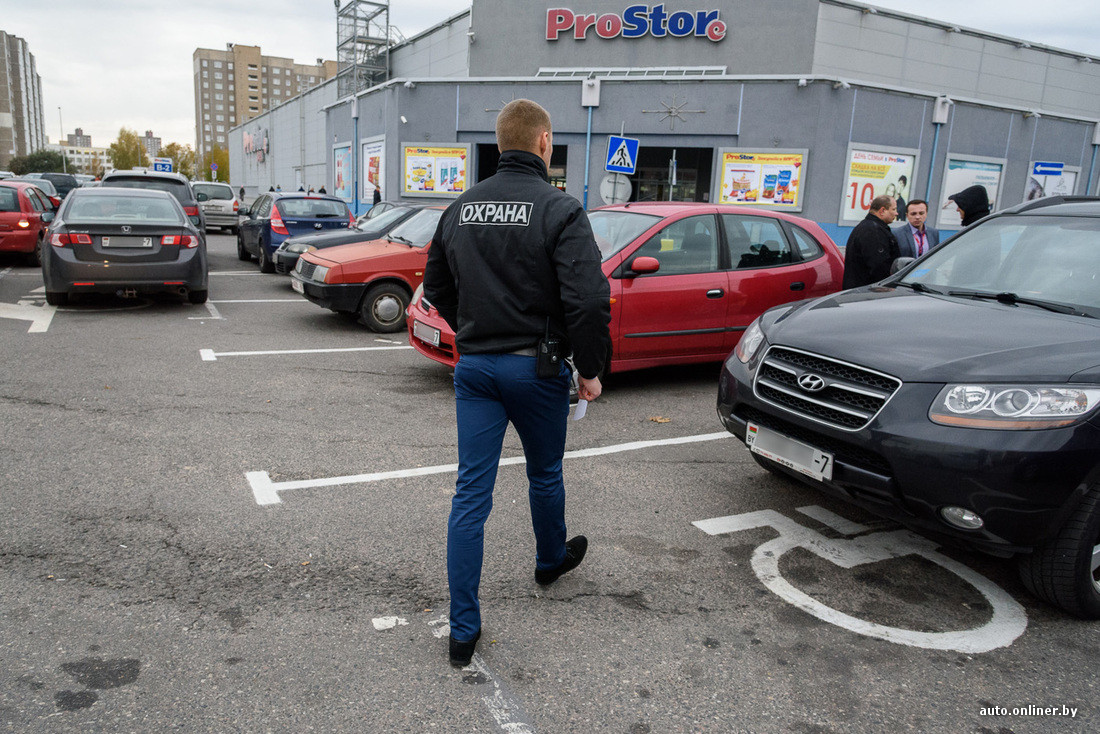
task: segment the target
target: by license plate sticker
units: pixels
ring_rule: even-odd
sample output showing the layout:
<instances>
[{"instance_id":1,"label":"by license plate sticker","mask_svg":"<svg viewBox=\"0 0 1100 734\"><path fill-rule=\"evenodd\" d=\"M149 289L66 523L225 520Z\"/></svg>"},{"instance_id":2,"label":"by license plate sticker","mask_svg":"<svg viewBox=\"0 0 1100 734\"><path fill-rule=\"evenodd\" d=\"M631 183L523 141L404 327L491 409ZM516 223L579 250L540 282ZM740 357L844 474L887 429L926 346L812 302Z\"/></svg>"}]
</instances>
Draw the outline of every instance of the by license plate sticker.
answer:
<instances>
[{"instance_id":1,"label":"by license plate sticker","mask_svg":"<svg viewBox=\"0 0 1100 734\"><path fill-rule=\"evenodd\" d=\"M440 330L426 325L418 321L414 321L413 328L413 335L432 345L438 347L440 342Z\"/></svg>"},{"instance_id":2,"label":"by license plate sticker","mask_svg":"<svg viewBox=\"0 0 1100 734\"><path fill-rule=\"evenodd\" d=\"M128 236L114 237L103 236L101 239L101 247L130 248L153 248L153 239L149 237Z\"/></svg>"},{"instance_id":3,"label":"by license plate sticker","mask_svg":"<svg viewBox=\"0 0 1100 734\"><path fill-rule=\"evenodd\" d=\"M833 455L758 425L749 423L746 434L746 443L751 451L820 481L832 479L833 469Z\"/></svg>"},{"instance_id":4,"label":"by license plate sticker","mask_svg":"<svg viewBox=\"0 0 1100 734\"><path fill-rule=\"evenodd\" d=\"M304 287L301 281L296 279L292 279L291 283L292 289L300 294L304 294Z\"/></svg>"}]
</instances>

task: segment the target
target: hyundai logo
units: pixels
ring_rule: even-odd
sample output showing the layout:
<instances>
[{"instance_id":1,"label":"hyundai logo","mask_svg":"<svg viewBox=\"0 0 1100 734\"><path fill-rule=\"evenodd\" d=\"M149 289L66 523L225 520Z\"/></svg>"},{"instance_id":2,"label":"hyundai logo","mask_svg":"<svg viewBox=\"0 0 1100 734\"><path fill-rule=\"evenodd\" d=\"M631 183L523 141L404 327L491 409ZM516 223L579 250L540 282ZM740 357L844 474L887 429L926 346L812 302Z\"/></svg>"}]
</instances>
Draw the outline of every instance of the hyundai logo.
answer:
<instances>
[{"instance_id":1,"label":"hyundai logo","mask_svg":"<svg viewBox=\"0 0 1100 734\"><path fill-rule=\"evenodd\" d=\"M318 222L314 222L313 224L313 228L316 229L321 229L321 227L326 226Z\"/></svg>"},{"instance_id":2,"label":"hyundai logo","mask_svg":"<svg viewBox=\"0 0 1100 734\"><path fill-rule=\"evenodd\" d=\"M822 390L826 387L826 382L821 376L811 373L805 373L796 380L798 384L805 392L818 392Z\"/></svg>"}]
</instances>

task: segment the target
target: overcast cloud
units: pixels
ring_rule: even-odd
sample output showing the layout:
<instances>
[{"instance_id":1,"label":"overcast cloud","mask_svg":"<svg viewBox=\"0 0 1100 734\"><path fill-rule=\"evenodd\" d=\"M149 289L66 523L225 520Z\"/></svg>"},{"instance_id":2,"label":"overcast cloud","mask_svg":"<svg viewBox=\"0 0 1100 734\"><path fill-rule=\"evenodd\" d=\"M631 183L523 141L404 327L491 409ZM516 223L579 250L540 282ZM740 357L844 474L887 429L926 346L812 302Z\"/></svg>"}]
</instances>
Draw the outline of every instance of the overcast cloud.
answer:
<instances>
[{"instance_id":1,"label":"overcast cloud","mask_svg":"<svg viewBox=\"0 0 1100 734\"><path fill-rule=\"evenodd\" d=\"M196 48L224 49L227 42L261 46L263 54L291 58L300 63L314 63L317 58L335 59L336 24L333 0L265 0L251 3L238 0L190 0L187 4L165 0L52 0L47 3L22 0L0 0L0 30L26 38L42 79L47 134L52 142L57 142L63 121L65 135L81 126L97 146L108 146L123 126L139 131L151 130L164 141L195 145L192 56ZM1100 57L1100 3L1077 0L966 0L880 0L878 6ZM391 22L409 37L469 7L469 0L391 0ZM569 6L581 11L585 0L570 0Z\"/></svg>"}]
</instances>

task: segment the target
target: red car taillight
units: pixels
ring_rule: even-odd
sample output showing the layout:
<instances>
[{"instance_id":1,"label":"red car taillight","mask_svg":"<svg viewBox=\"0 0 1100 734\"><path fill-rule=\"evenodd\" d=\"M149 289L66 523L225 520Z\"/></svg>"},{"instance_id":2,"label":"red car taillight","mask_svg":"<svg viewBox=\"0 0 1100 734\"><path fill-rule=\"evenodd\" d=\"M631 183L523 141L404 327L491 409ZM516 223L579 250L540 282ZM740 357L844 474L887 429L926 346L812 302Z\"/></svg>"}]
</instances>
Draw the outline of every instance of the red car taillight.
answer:
<instances>
[{"instance_id":1,"label":"red car taillight","mask_svg":"<svg viewBox=\"0 0 1100 734\"><path fill-rule=\"evenodd\" d=\"M234 213L237 213L239 209L239 202L235 199L234 198L233 205L233 209Z\"/></svg>"},{"instance_id":2,"label":"red car taillight","mask_svg":"<svg viewBox=\"0 0 1100 734\"><path fill-rule=\"evenodd\" d=\"M194 248L198 246L199 242L197 237L189 235L167 235L162 237L161 245L168 245L181 246L187 248Z\"/></svg>"},{"instance_id":3,"label":"red car taillight","mask_svg":"<svg viewBox=\"0 0 1100 734\"><path fill-rule=\"evenodd\" d=\"M57 247L63 247L67 245L80 244L92 244L92 239L89 235L85 234L54 233L51 237L50 244Z\"/></svg>"},{"instance_id":4,"label":"red car taillight","mask_svg":"<svg viewBox=\"0 0 1100 734\"><path fill-rule=\"evenodd\" d=\"M270 221L271 228L274 233L282 235L288 235L289 233L278 210L277 206L273 206Z\"/></svg>"}]
</instances>

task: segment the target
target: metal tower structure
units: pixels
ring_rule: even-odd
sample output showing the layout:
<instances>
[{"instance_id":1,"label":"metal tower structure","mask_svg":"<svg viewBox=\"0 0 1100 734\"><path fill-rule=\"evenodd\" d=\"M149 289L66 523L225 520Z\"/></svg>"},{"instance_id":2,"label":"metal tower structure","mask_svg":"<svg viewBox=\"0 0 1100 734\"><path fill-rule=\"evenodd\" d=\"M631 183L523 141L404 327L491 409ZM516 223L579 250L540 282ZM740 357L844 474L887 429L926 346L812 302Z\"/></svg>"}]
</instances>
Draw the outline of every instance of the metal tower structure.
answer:
<instances>
[{"instance_id":1,"label":"metal tower structure","mask_svg":"<svg viewBox=\"0 0 1100 734\"><path fill-rule=\"evenodd\" d=\"M338 97L344 97L389 79L389 50L390 46L389 3L369 0L347 0L341 8L341 0L333 0L337 11L338 33L337 41L338 85Z\"/></svg>"}]
</instances>

